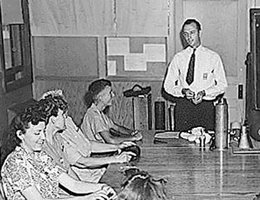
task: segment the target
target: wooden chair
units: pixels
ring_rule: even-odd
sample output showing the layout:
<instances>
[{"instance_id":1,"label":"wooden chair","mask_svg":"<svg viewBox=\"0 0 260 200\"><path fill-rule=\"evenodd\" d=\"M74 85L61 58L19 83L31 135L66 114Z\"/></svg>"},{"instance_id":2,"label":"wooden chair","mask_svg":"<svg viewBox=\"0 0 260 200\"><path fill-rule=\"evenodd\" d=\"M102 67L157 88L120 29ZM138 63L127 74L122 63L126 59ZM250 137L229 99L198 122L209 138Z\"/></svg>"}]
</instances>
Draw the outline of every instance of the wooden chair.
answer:
<instances>
[{"instance_id":1,"label":"wooden chair","mask_svg":"<svg viewBox=\"0 0 260 200\"><path fill-rule=\"evenodd\" d=\"M0 179L0 200L6 200L4 193L2 182L1 177Z\"/></svg>"}]
</instances>

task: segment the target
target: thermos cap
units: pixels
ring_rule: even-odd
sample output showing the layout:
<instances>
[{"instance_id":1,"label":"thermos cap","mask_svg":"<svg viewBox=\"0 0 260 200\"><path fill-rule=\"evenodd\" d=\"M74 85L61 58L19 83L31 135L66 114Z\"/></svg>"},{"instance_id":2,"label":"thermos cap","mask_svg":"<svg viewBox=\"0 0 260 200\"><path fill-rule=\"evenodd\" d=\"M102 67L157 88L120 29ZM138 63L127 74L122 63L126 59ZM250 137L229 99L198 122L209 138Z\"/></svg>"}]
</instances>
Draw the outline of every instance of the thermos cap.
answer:
<instances>
[{"instance_id":1,"label":"thermos cap","mask_svg":"<svg viewBox=\"0 0 260 200\"><path fill-rule=\"evenodd\" d=\"M237 121L233 121L235 122L231 122L231 127L229 127L233 130L234 129L241 129L241 123Z\"/></svg>"},{"instance_id":2,"label":"thermos cap","mask_svg":"<svg viewBox=\"0 0 260 200\"><path fill-rule=\"evenodd\" d=\"M221 98L219 99L217 104L225 104L223 105L227 104L227 102L226 98Z\"/></svg>"}]
</instances>

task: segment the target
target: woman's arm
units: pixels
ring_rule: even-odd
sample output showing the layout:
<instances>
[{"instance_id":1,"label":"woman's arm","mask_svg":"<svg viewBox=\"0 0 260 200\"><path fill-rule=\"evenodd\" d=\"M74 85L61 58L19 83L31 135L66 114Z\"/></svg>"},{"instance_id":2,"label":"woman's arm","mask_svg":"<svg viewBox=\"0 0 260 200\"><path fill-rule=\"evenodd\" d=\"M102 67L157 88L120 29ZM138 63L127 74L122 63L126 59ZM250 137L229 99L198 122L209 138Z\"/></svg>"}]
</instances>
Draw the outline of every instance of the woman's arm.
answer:
<instances>
[{"instance_id":1,"label":"woman's arm","mask_svg":"<svg viewBox=\"0 0 260 200\"><path fill-rule=\"evenodd\" d=\"M57 200L56 198L54 199L47 198L43 198L39 192L36 188L35 186L30 186L32 187L29 187L23 191L22 192L23 196L28 200ZM67 200L95 200L99 198L97 197L107 197L107 195L105 191L100 191L100 192L87 195L75 197L71 196L71 197L58 198L60 199Z\"/></svg>"},{"instance_id":2,"label":"woman's arm","mask_svg":"<svg viewBox=\"0 0 260 200\"><path fill-rule=\"evenodd\" d=\"M81 168L95 168L103 165L115 163L123 163L128 162L131 160L132 156L135 156L135 154L131 152L123 152L120 154L115 156L103 157L98 158L92 157L85 157L81 156L74 165L75 166Z\"/></svg>"},{"instance_id":3,"label":"woman's arm","mask_svg":"<svg viewBox=\"0 0 260 200\"><path fill-rule=\"evenodd\" d=\"M89 141L91 142L91 151L94 153L101 153L110 152L114 152L119 150L119 145L117 144L110 144L93 141Z\"/></svg>"},{"instance_id":4,"label":"woman's arm","mask_svg":"<svg viewBox=\"0 0 260 200\"><path fill-rule=\"evenodd\" d=\"M110 144L104 143L93 141L91 141L91 145L92 153L98 153L113 152L118 151L129 146L131 146L136 145L136 144L130 141L123 142L119 144Z\"/></svg>"},{"instance_id":5,"label":"woman's arm","mask_svg":"<svg viewBox=\"0 0 260 200\"><path fill-rule=\"evenodd\" d=\"M110 127L113 129L123 135L126 135L131 136L132 134L135 130L130 129L126 127L119 125L115 123L114 123L113 127Z\"/></svg>"},{"instance_id":6,"label":"woman's arm","mask_svg":"<svg viewBox=\"0 0 260 200\"><path fill-rule=\"evenodd\" d=\"M84 182L76 180L71 177L66 173L61 173L58 178L59 183L66 188L72 192L76 193L77 194L86 194L96 192L100 190L105 186L104 184L92 183L88 182Z\"/></svg>"},{"instance_id":7,"label":"woman's arm","mask_svg":"<svg viewBox=\"0 0 260 200\"><path fill-rule=\"evenodd\" d=\"M109 130L112 132L112 135L114 131L115 133L116 134L120 136L123 137L130 139L130 141L138 141L142 139L142 134L137 130L133 130L123 126L119 125L115 123L114 123L113 127Z\"/></svg>"},{"instance_id":8,"label":"woman's arm","mask_svg":"<svg viewBox=\"0 0 260 200\"><path fill-rule=\"evenodd\" d=\"M140 132L136 133L137 134L133 136L129 135L115 136L110 133L110 131L102 131L98 133L100 134L100 135L106 143L114 144L118 144L123 142L126 141L137 141L142 139L142 136Z\"/></svg>"},{"instance_id":9,"label":"woman's arm","mask_svg":"<svg viewBox=\"0 0 260 200\"><path fill-rule=\"evenodd\" d=\"M95 183L78 181L72 178L67 174L66 173L62 173L58 178L61 185L73 192L77 194L90 194L78 199L90 200L107 199L108 199L108 196L112 196L115 197L116 195L115 191L109 186L105 184ZM71 199L74 200L74 198ZM88 193L93 193L91 194ZM99 197L104 197L102 198Z\"/></svg>"}]
</instances>

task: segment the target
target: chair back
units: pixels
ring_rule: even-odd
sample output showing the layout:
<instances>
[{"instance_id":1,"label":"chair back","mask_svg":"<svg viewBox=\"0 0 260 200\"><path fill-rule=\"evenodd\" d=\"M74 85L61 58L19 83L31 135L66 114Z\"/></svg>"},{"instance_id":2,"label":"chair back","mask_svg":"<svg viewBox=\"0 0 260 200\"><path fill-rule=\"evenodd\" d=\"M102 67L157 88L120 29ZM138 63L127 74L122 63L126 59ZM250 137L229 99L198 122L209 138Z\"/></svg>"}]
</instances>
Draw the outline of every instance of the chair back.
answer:
<instances>
[{"instance_id":1,"label":"chair back","mask_svg":"<svg viewBox=\"0 0 260 200\"><path fill-rule=\"evenodd\" d=\"M3 186L1 178L0 179L0 200L6 200L4 193Z\"/></svg>"}]
</instances>

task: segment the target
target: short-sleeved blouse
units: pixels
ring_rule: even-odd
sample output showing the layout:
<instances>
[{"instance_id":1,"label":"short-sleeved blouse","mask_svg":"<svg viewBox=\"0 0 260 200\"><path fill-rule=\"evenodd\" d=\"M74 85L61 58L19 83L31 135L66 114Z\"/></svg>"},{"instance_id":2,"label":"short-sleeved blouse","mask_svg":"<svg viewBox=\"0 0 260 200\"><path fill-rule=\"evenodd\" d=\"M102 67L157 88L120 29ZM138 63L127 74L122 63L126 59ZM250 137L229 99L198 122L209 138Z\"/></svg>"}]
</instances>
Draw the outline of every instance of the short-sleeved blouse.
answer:
<instances>
[{"instance_id":1,"label":"short-sleeved blouse","mask_svg":"<svg viewBox=\"0 0 260 200\"><path fill-rule=\"evenodd\" d=\"M90 108L89 108L84 116L81 126L81 128L84 134L91 140L97 141L105 143L105 142L101 135L100 136L100 132L105 131L107 131L114 126L114 122L106 115L101 111L97 109L96 105L94 104L92 104Z\"/></svg>"},{"instance_id":2,"label":"short-sleeved blouse","mask_svg":"<svg viewBox=\"0 0 260 200\"><path fill-rule=\"evenodd\" d=\"M21 147L17 146L15 150L7 157L2 167L1 173L4 190L6 196L8 200L25 200L25 198L22 194L22 191L32 186L36 187L43 198L51 198L58 199L60 190L58 184L58 176L64 171L60 168L53 162L52 158L48 156L45 152L40 152L28 153Z\"/></svg>"}]
</instances>

